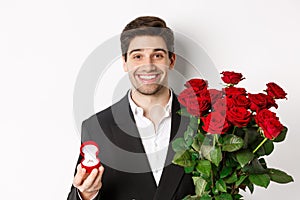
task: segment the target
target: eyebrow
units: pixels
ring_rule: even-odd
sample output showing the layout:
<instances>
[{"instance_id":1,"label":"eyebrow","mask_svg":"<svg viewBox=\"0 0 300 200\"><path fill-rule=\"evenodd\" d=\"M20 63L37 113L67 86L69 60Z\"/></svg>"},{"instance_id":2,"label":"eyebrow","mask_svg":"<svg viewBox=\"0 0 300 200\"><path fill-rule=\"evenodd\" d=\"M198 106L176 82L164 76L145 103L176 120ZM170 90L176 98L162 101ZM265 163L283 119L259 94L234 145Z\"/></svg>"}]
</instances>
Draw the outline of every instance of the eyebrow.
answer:
<instances>
[{"instance_id":1,"label":"eyebrow","mask_svg":"<svg viewBox=\"0 0 300 200\"><path fill-rule=\"evenodd\" d=\"M154 52L161 51L162 51L167 54L167 51L165 49L161 48L157 48L153 49ZM139 51L143 51L143 49L134 49L130 51L129 54L129 55L133 53L134 52Z\"/></svg>"}]
</instances>

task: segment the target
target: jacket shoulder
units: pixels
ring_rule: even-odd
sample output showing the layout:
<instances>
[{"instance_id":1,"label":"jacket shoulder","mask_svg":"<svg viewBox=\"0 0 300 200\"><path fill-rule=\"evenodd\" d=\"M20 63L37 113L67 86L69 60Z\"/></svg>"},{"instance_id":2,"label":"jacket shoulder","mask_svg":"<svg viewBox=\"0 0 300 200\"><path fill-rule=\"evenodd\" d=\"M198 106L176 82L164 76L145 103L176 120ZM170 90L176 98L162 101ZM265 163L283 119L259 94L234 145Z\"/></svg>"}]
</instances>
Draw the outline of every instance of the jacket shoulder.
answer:
<instances>
[{"instance_id":1,"label":"jacket shoulder","mask_svg":"<svg viewBox=\"0 0 300 200\"><path fill-rule=\"evenodd\" d=\"M127 98L127 95L125 96L117 102L110 106L92 115L88 118L83 121L83 124L90 124L90 123L95 121L96 120L102 124L110 124L113 120L114 122L114 116L118 114L124 110L125 106L129 106L129 102Z\"/></svg>"}]
</instances>

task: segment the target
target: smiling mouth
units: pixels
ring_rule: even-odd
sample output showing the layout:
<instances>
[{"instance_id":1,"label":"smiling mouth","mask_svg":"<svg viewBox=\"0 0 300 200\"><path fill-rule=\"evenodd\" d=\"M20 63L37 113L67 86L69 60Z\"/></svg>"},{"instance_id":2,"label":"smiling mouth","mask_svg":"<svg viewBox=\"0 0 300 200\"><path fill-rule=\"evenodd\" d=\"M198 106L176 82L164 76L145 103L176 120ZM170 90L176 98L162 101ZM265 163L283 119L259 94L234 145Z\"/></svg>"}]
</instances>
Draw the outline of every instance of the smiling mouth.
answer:
<instances>
[{"instance_id":1,"label":"smiling mouth","mask_svg":"<svg viewBox=\"0 0 300 200\"><path fill-rule=\"evenodd\" d=\"M142 81L142 83L147 84L154 83L158 80L159 76L159 74L141 74L137 75L137 76L140 81Z\"/></svg>"}]
</instances>

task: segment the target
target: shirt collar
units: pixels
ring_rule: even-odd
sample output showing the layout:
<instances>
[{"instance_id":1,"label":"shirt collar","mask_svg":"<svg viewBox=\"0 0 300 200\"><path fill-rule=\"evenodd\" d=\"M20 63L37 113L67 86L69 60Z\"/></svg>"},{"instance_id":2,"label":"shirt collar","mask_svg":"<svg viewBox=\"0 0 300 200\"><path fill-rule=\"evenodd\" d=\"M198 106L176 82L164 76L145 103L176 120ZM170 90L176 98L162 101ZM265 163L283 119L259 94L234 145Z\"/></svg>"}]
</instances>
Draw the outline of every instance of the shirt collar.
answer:
<instances>
[{"instance_id":1,"label":"shirt collar","mask_svg":"<svg viewBox=\"0 0 300 200\"><path fill-rule=\"evenodd\" d=\"M140 107L132 100L131 95L132 90L131 89L128 93L128 97L131 110L134 115L143 116L144 111L143 108ZM165 111L167 115L170 115L171 113L173 97L173 93L171 89L170 90L170 97L168 102L165 107Z\"/></svg>"}]
</instances>

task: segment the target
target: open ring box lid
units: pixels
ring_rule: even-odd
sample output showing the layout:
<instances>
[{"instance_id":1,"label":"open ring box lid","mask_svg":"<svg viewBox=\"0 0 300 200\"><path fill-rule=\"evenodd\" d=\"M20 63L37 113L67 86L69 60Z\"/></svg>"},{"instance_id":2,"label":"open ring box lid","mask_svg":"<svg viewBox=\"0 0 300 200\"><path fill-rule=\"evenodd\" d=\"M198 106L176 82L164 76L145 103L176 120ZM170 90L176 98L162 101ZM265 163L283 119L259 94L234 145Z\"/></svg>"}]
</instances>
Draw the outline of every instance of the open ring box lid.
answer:
<instances>
[{"instance_id":1,"label":"open ring box lid","mask_svg":"<svg viewBox=\"0 0 300 200\"><path fill-rule=\"evenodd\" d=\"M81 161L81 166L86 169L86 170L89 174L94 168L99 168L101 164L100 161L100 159L98 157L99 152L99 148L96 142L92 141L87 141L83 143L82 144L80 148L80 152L83 157L83 158Z\"/></svg>"}]
</instances>

